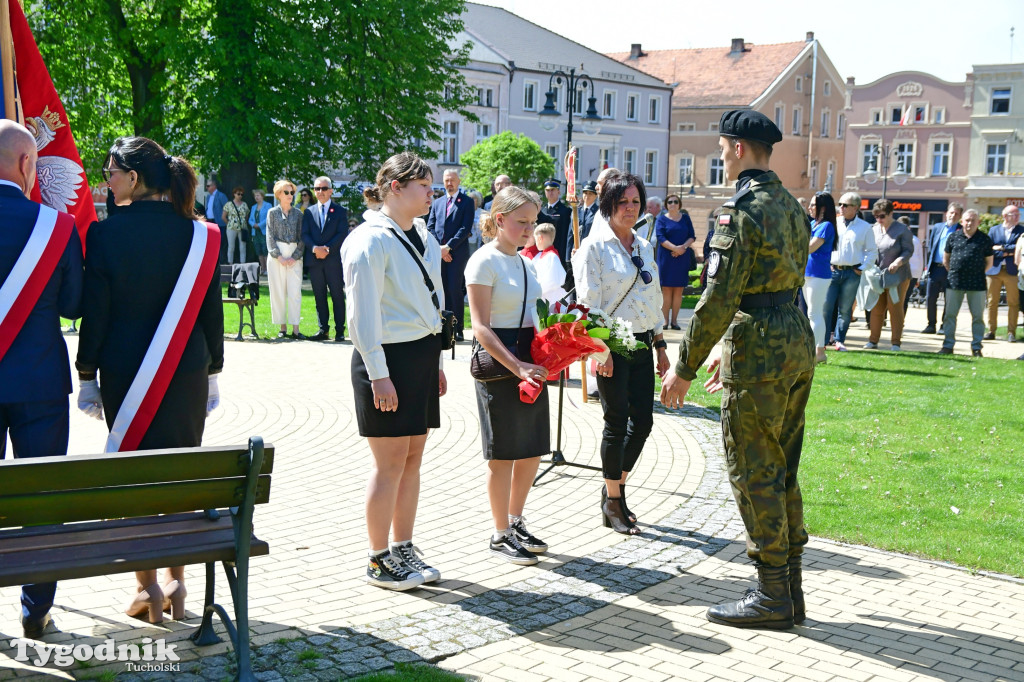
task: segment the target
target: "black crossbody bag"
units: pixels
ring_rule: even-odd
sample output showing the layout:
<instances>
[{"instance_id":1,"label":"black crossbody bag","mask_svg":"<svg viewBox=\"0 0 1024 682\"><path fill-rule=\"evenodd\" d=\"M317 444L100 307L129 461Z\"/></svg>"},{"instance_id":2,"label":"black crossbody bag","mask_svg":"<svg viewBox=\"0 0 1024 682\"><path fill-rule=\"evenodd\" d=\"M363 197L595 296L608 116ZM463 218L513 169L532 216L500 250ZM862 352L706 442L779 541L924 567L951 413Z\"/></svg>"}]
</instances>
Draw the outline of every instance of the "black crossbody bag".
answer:
<instances>
[{"instance_id":1,"label":"black crossbody bag","mask_svg":"<svg viewBox=\"0 0 1024 682\"><path fill-rule=\"evenodd\" d=\"M478 340L474 339L471 355L470 366L470 374L476 381L487 382L509 378L515 376L511 370L497 360L480 344ZM499 339L514 356L521 360L528 360L529 348L521 348L526 345L522 330L522 326L525 319L525 310L528 293L528 279L525 266L525 261L521 257L524 279L524 294L520 322L513 345L498 334L497 330L492 330ZM532 343L532 335L530 335L530 339Z\"/></svg>"},{"instance_id":2,"label":"black crossbody bag","mask_svg":"<svg viewBox=\"0 0 1024 682\"><path fill-rule=\"evenodd\" d=\"M442 350L451 350L453 360L455 356L455 316L453 312L441 309L436 291L420 257L416 253L412 246L401 237L397 233L392 227L387 227L409 253L420 269L424 283L430 293L432 302L440 317L441 323Z\"/></svg>"}]
</instances>

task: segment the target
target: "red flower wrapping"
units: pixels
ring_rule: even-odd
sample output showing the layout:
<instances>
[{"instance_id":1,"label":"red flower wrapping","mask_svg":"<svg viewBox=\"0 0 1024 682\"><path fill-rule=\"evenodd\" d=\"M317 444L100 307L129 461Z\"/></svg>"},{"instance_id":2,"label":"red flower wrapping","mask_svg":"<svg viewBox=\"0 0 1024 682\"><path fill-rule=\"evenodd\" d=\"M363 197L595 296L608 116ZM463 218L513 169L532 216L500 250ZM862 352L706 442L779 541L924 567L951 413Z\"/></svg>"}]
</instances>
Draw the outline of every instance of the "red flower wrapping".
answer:
<instances>
[{"instance_id":1,"label":"red flower wrapping","mask_svg":"<svg viewBox=\"0 0 1024 682\"><path fill-rule=\"evenodd\" d=\"M584 356L607 350L607 346L600 340L589 337L582 321L572 323L558 323L536 333L532 342L531 349L533 364L545 367L549 373L549 377L557 377L559 373ZM519 384L521 401L532 404L539 395L539 389L531 386L525 381Z\"/></svg>"}]
</instances>

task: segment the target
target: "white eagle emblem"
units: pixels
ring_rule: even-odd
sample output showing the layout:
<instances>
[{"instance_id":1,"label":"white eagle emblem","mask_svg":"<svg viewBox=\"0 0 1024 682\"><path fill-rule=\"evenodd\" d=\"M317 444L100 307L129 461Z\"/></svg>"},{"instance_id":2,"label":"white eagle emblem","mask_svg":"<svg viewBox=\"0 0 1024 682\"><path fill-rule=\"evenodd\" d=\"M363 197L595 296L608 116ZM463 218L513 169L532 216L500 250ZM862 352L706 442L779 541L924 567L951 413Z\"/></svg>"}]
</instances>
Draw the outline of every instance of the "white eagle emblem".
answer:
<instances>
[{"instance_id":1,"label":"white eagle emblem","mask_svg":"<svg viewBox=\"0 0 1024 682\"><path fill-rule=\"evenodd\" d=\"M37 171L42 203L54 209L69 212L78 202L78 192L83 183L84 169L78 164L68 158L57 156L40 156L37 163ZM34 136L37 148L41 152L56 136L56 131L65 125L57 113L51 112L47 106L41 116L28 118L26 126Z\"/></svg>"}]
</instances>

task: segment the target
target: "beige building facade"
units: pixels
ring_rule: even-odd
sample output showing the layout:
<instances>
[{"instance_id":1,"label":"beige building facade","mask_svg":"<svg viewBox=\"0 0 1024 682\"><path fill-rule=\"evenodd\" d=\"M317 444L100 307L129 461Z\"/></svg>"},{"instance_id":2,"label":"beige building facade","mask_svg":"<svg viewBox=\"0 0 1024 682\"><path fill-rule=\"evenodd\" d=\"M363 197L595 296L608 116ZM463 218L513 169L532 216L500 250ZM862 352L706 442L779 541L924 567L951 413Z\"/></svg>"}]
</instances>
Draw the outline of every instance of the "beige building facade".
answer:
<instances>
[{"instance_id":1,"label":"beige building facade","mask_svg":"<svg viewBox=\"0 0 1024 682\"><path fill-rule=\"evenodd\" d=\"M1024 206L1024 63L994 65L975 65L968 79L966 100L969 105L971 144L966 192L968 206L981 212L999 214L1007 204Z\"/></svg>"},{"instance_id":2,"label":"beige building facade","mask_svg":"<svg viewBox=\"0 0 1024 682\"><path fill-rule=\"evenodd\" d=\"M758 45L734 38L731 47L645 51L636 43L630 52L609 55L661 79L673 86L669 151L669 192L680 194L693 223L699 244L704 240L716 209L734 193L734 181L725 177L718 149L718 125L723 112L738 108L755 109L774 120L785 136L774 148L771 166L779 175L785 187L797 197L809 198L816 190L838 190L844 162L847 113L846 81L839 74L812 33L808 33L804 42Z\"/></svg>"}]
</instances>

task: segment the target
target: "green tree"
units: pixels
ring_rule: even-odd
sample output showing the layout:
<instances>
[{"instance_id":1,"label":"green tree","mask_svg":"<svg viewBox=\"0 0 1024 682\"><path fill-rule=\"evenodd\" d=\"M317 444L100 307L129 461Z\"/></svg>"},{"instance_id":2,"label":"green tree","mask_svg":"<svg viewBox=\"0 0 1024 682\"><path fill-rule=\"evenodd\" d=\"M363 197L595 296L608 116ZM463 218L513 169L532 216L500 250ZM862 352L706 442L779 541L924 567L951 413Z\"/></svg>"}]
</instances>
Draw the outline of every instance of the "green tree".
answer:
<instances>
[{"instance_id":1,"label":"green tree","mask_svg":"<svg viewBox=\"0 0 1024 682\"><path fill-rule=\"evenodd\" d=\"M440 138L434 114L443 110L465 112L471 93L455 68L468 60L468 45L450 48L461 28L462 0L378 0L372 3L358 0L164 0L42 0L26 3L27 14L56 86L63 98L90 176L97 181L100 164L115 136L132 133L151 137L207 171L220 171L222 185L256 186L258 176L268 181L286 175L301 183L339 166L364 177L371 177L382 160L399 149L410 149L429 157Z\"/></svg>"},{"instance_id":2,"label":"green tree","mask_svg":"<svg viewBox=\"0 0 1024 682\"><path fill-rule=\"evenodd\" d=\"M554 174L554 160L536 142L525 135L504 131L476 144L460 157L465 168L461 176L465 184L486 193L497 175L505 174L511 178L513 184L540 191L542 183Z\"/></svg>"}]
</instances>

